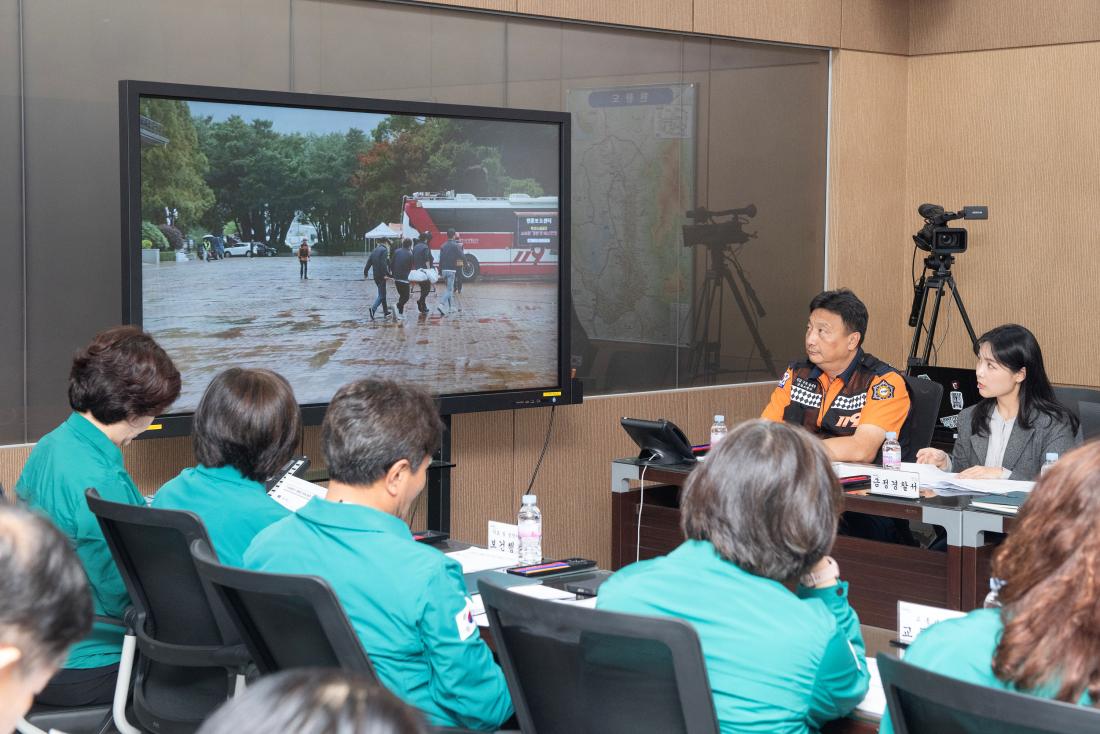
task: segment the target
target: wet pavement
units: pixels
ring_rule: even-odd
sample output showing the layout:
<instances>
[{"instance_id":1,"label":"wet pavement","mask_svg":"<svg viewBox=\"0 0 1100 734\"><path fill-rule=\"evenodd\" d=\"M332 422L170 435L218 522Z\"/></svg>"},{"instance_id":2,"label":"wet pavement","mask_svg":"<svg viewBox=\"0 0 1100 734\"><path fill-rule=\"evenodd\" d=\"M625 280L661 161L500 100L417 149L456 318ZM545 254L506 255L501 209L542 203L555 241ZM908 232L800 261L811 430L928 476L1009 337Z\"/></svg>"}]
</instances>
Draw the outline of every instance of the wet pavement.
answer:
<instances>
[{"instance_id":1,"label":"wet pavement","mask_svg":"<svg viewBox=\"0 0 1100 734\"><path fill-rule=\"evenodd\" d=\"M315 257L309 264L309 280L300 280L296 258L232 258L208 263L197 261L143 265L144 326L170 354L183 376L183 389L172 412L193 410L212 375L229 366L272 368L289 380L300 403L326 403L338 387L357 378L376 377L416 382L436 394L553 385L556 381L556 282L480 280L465 284L457 302L460 309L442 317L436 307L446 287L441 279L427 299L430 315L422 319L416 312L416 284L402 320L384 320L380 306L373 322L367 312L377 293L373 281L362 278L366 255L338 257ZM388 285L388 302L393 310L398 296L391 280Z\"/></svg>"}]
</instances>

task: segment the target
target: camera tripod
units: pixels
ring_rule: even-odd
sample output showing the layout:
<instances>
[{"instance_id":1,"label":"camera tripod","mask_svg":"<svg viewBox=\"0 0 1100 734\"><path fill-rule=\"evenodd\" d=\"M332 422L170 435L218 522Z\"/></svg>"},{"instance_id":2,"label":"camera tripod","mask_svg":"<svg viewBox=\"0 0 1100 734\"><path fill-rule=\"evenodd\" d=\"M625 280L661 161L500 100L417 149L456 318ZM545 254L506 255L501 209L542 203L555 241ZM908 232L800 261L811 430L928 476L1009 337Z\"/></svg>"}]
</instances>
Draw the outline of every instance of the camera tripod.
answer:
<instances>
[{"instance_id":1,"label":"camera tripod","mask_svg":"<svg viewBox=\"0 0 1100 734\"><path fill-rule=\"evenodd\" d=\"M923 260L925 269L914 289L914 298L909 319L909 326L915 328L907 363L908 367L927 366L932 351L939 313L945 289L950 290L970 339L972 346L977 347L977 338L951 270L955 259L953 255L934 252ZM926 330L927 338L921 357L917 357L924 328L924 319L930 295L935 291L935 299L932 307L931 320Z\"/></svg>"},{"instance_id":2,"label":"camera tripod","mask_svg":"<svg viewBox=\"0 0 1100 734\"><path fill-rule=\"evenodd\" d=\"M733 296L758 350L769 372L769 377L779 374L771 354L763 340L749 307L749 300L758 317L766 316L766 312L735 255L727 250L725 245L707 243L708 261L703 285L693 309L694 321L694 335L689 367L691 375L702 375L705 384L712 384L720 373L736 373L740 370L721 369L721 347L723 332L723 324L725 284ZM713 324L717 326L714 340L710 338Z\"/></svg>"}]
</instances>

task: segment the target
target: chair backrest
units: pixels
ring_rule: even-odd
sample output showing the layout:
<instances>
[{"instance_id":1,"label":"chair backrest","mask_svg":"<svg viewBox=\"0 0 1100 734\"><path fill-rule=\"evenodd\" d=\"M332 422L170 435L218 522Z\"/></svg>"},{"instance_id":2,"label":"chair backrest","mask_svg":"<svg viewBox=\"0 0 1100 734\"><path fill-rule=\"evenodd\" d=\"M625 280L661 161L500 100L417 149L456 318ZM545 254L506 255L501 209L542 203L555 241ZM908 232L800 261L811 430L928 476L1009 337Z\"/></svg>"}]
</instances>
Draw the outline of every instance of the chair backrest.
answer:
<instances>
[{"instance_id":1,"label":"chair backrest","mask_svg":"<svg viewBox=\"0 0 1100 734\"><path fill-rule=\"evenodd\" d=\"M1080 423L1083 439L1087 441L1100 435L1100 403L1081 401L1078 404Z\"/></svg>"},{"instance_id":2,"label":"chair backrest","mask_svg":"<svg viewBox=\"0 0 1100 734\"><path fill-rule=\"evenodd\" d=\"M545 601L510 592L481 579L479 587L522 731L555 734L598 730L610 734L658 731L667 734L717 734L718 728L710 685L698 636L689 623L671 618L657 618L615 613Z\"/></svg>"},{"instance_id":3,"label":"chair backrest","mask_svg":"<svg viewBox=\"0 0 1100 734\"><path fill-rule=\"evenodd\" d=\"M895 734L940 734L947 731L962 734L1065 734L1100 731L1100 710L964 682L907 663L880 652L877 661Z\"/></svg>"},{"instance_id":4,"label":"chair backrest","mask_svg":"<svg viewBox=\"0 0 1100 734\"><path fill-rule=\"evenodd\" d=\"M224 566L218 562L207 541L192 543L191 552L200 573L221 601L261 673L267 674L298 667L338 667L357 671L377 680L376 674L342 606L329 585L322 579L311 576L271 574Z\"/></svg>"},{"instance_id":5,"label":"chair backrest","mask_svg":"<svg viewBox=\"0 0 1100 734\"><path fill-rule=\"evenodd\" d=\"M197 540L210 542L201 520L193 513L117 503L102 499L93 488L86 491L87 504L96 518L128 592L136 614L135 633L140 656L134 680L135 716L147 727L163 732L190 731L231 694L235 666L227 650L237 644L230 621L215 601L199 575L190 553L190 543Z\"/></svg>"},{"instance_id":6,"label":"chair backrest","mask_svg":"<svg viewBox=\"0 0 1100 734\"><path fill-rule=\"evenodd\" d=\"M1055 396L1059 403L1079 417L1080 417L1079 403L1100 403L1100 390L1084 387L1060 386L1054 386L1053 389Z\"/></svg>"},{"instance_id":7,"label":"chair backrest","mask_svg":"<svg viewBox=\"0 0 1100 734\"><path fill-rule=\"evenodd\" d=\"M910 415L907 421L908 440L911 456L905 457L907 461L915 460L915 452L930 445L933 433L938 419L943 390L943 386L935 381L917 378L906 375L904 377L911 399Z\"/></svg>"}]
</instances>

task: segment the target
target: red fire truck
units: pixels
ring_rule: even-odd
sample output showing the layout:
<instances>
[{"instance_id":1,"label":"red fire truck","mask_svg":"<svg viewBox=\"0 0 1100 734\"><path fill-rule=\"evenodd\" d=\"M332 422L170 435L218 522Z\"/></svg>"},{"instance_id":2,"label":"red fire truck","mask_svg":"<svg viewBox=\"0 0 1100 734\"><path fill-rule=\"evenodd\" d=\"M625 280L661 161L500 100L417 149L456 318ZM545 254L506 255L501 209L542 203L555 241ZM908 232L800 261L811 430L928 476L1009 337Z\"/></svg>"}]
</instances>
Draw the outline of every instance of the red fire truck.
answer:
<instances>
[{"instance_id":1,"label":"red fire truck","mask_svg":"<svg viewBox=\"0 0 1100 734\"><path fill-rule=\"evenodd\" d=\"M417 193L403 197L403 231L430 232L430 245L436 252L446 242L448 229L454 229L465 251L463 274L468 281L479 276L558 277L558 198L554 196L532 197L525 194L514 194L504 198L477 197L470 194L447 192L443 193Z\"/></svg>"}]
</instances>

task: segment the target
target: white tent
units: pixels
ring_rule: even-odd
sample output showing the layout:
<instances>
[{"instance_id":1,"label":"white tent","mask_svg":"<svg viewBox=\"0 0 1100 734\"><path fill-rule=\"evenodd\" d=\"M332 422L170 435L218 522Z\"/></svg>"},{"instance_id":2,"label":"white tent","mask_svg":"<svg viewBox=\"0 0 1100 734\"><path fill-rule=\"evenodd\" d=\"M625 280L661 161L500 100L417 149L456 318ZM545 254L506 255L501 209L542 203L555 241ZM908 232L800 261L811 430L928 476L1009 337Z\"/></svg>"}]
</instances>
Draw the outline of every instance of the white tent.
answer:
<instances>
[{"instance_id":1,"label":"white tent","mask_svg":"<svg viewBox=\"0 0 1100 734\"><path fill-rule=\"evenodd\" d=\"M401 225L392 225L382 222L369 232L364 235L365 239L397 238L401 236Z\"/></svg>"}]
</instances>

